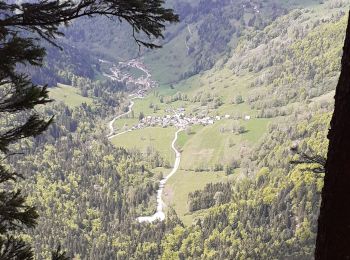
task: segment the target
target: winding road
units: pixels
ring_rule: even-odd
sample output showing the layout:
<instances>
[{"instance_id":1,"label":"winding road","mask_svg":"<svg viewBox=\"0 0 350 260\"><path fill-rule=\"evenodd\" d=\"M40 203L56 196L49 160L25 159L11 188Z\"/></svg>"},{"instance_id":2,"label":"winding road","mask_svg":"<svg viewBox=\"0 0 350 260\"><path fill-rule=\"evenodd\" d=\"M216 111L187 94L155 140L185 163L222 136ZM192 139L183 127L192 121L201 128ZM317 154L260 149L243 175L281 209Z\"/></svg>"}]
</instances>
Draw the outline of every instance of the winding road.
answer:
<instances>
[{"instance_id":1,"label":"winding road","mask_svg":"<svg viewBox=\"0 0 350 260\"><path fill-rule=\"evenodd\" d=\"M157 206L156 213L151 216L146 216L138 217L137 220L139 223L146 222L150 223L158 220L162 222L165 218L164 208L165 204L162 199L163 190L166 183L177 171L179 167L181 158L181 153L176 149L175 144L177 140L179 133L184 130L179 128L175 134L174 138L171 144L171 149L175 152L175 156L176 156L174 165L171 172L165 177L161 180L159 184L159 188L157 191ZM130 103L128 107L128 111L122 114L117 116L111 120L108 124L108 129L109 127L110 133L106 136L109 140L115 137L127 133L133 130L129 130L115 134L114 133L115 131L113 126L116 120L131 113L132 109L134 105L133 99L141 98L143 97L134 97L130 99Z\"/></svg>"},{"instance_id":2,"label":"winding road","mask_svg":"<svg viewBox=\"0 0 350 260\"><path fill-rule=\"evenodd\" d=\"M131 99L129 106L128 107L128 111L122 114L117 116L111 120L108 124L108 129L109 127L110 132L107 136L108 139L111 139L115 137L131 131L132 130L126 130L128 131L121 132L117 134L114 134L114 129L113 124L114 126L115 121L124 116L128 115L132 110L133 105L134 107L134 103ZM133 99L135 99L134 97Z\"/></svg>"},{"instance_id":3,"label":"winding road","mask_svg":"<svg viewBox=\"0 0 350 260\"><path fill-rule=\"evenodd\" d=\"M145 222L149 222L149 223L153 222L157 220L162 221L165 219L164 206L165 204L162 199L162 195L166 182L175 174L179 167L181 158L181 153L176 149L175 144L177 140L179 132L183 131L183 129L179 129L175 134L174 138L172 142L171 147L175 153L176 157L174 165L172 171L164 178L160 181L159 188L157 191L157 209L155 214L151 216L147 216L139 217L137 219L140 223Z\"/></svg>"},{"instance_id":4,"label":"winding road","mask_svg":"<svg viewBox=\"0 0 350 260\"><path fill-rule=\"evenodd\" d=\"M120 118L125 116L132 112L132 108L134 105L134 99L141 99L144 97L138 96L134 97L133 96L130 100L130 103L128 107L128 111L122 114L115 117L108 123L108 127L110 131L110 132L107 136L107 137L109 140L117 136L124 134L128 132L129 132L133 131L130 129L126 131L115 134L114 133L115 131L113 126L116 120L120 119Z\"/></svg>"}]
</instances>

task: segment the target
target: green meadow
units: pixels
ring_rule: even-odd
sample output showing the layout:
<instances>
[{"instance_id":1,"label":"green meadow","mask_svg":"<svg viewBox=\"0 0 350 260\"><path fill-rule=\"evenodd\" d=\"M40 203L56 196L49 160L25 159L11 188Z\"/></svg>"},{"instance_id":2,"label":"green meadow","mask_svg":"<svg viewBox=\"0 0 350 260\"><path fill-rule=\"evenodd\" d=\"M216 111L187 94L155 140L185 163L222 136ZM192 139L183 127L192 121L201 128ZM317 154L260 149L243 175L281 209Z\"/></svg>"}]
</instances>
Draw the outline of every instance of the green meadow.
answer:
<instances>
[{"instance_id":1,"label":"green meadow","mask_svg":"<svg viewBox=\"0 0 350 260\"><path fill-rule=\"evenodd\" d=\"M227 176L222 172L215 173L211 172L195 172L191 171L179 170L175 175L170 178L165 187L164 192L163 198L165 203L168 207L173 207L182 221L183 221L185 225L190 225L198 216L199 211L193 214L189 213L187 204L188 194L197 190L202 189L209 183L213 183L218 182L227 181L233 177L231 176Z\"/></svg>"},{"instance_id":2,"label":"green meadow","mask_svg":"<svg viewBox=\"0 0 350 260\"><path fill-rule=\"evenodd\" d=\"M147 149L150 148L154 149L159 152L162 157L169 161L171 165L173 164L175 157L173 150L171 148L171 143L174 137L176 130L175 128L150 127L148 128L140 129L123 134L112 139L112 143L117 147L123 147L129 149L139 149L141 152L146 153Z\"/></svg>"},{"instance_id":3,"label":"green meadow","mask_svg":"<svg viewBox=\"0 0 350 260\"><path fill-rule=\"evenodd\" d=\"M90 106L93 102L93 99L87 97L83 97L80 93L79 89L73 87L73 86L57 83L57 87L51 88L49 90L49 96L57 102L62 102L72 108L79 106L83 103L90 104Z\"/></svg>"}]
</instances>

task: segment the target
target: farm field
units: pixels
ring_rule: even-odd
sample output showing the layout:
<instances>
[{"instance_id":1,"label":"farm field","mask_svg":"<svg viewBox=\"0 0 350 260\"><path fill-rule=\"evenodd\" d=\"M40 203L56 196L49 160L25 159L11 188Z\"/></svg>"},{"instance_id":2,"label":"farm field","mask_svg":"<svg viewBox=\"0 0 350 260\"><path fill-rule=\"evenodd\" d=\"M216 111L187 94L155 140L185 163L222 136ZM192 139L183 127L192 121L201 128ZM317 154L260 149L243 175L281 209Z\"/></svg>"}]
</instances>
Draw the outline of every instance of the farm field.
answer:
<instances>
[{"instance_id":1,"label":"farm field","mask_svg":"<svg viewBox=\"0 0 350 260\"><path fill-rule=\"evenodd\" d=\"M146 153L148 148L154 149L159 152L161 156L167 160L172 165L175 158L174 153L171 148L171 143L174 138L174 136L176 129L174 128L149 127L151 128L140 129L120 135L115 137L111 140L113 145L117 147L123 147L129 149L139 149L141 152Z\"/></svg>"},{"instance_id":2,"label":"farm field","mask_svg":"<svg viewBox=\"0 0 350 260\"><path fill-rule=\"evenodd\" d=\"M194 133L189 136L185 133L181 134L184 136L180 139L181 143L181 148L183 152L183 157L181 166L186 169L207 168L211 168L216 164L228 164L233 159L233 155L238 153L241 148L245 146L245 144L255 144L265 132L268 124L272 120L266 119L253 119L248 121L227 119L229 120L224 119L210 126L195 128ZM245 133L241 134L232 133L232 126L238 123L245 128Z\"/></svg>"},{"instance_id":3,"label":"farm field","mask_svg":"<svg viewBox=\"0 0 350 260\"><path fill-rule=\"evenodd\" d=\"M58 83L56 88L49 88L49 94L50 98L52 98L57 102L63 102L67 105L72 108L76 107L82 104L83 103L90 104L90 106L93 102L93 99L86 97L81 96L78 89L72 86Z\"/></svg>"},{"instance_id":4,"label":"farm field","mask_svg":"<svg viewBox=\"0 0 350 260\"><path fill-rule=\"evenodd\" d=\"M230 176L226 176L224 172L195 172L191 171L179 170L169 181L165 186L164 195L164 200L168 208L169 207L173 207L178 215L185 225L190 225L198 216L201 212L196 212L192 214L189 214L187 204L188 194L197 190L203 189L208 183L223 182L232 179L234 175Z\"/></svg>"}]
</instances>

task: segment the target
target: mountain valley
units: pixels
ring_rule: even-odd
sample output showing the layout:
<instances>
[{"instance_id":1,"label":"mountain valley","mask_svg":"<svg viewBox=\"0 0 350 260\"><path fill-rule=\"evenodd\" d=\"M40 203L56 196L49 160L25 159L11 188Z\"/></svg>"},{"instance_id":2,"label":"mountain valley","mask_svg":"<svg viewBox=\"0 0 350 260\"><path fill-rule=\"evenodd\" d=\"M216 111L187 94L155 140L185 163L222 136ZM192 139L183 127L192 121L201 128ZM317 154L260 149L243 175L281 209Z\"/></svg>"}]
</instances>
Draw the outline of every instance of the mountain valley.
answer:
<instances>
[{"instance_id":1,"label":"mountain valley","mask_svg":"<svg viewBox=\"0 0 350 260\"><path fill-rule=\"evenodd\" d=\"M16 155L9 161L29 178L18 185L28 196L28 204L37 206L40 216L37 227L24 238L32 243L37 259L46 259L58 242L75 259L313 259L321 192L323 185L323 172L314 173L322 166L316 163L293 163L301 160L304 153L325 158L328 144L327 135L333 104L333 97L338 78L350 2L345 0L303 1L208 0L188 1L166 1L180 16L180 22L169 27L163 40L154 41L164 47L151 50L140 48L134 41L127 24L116 25L104 19L88 20L83 19L64 29L65 35L60 41L63 52L50 45L44 67L37 70L29 68L34 81L41 84L48 82L50 95L55 101L39 110L46 116L55 115L55 122L44 134L32 139L24 139L15 148L25 150L24 155Z\"/></svg>"}]
</instances>

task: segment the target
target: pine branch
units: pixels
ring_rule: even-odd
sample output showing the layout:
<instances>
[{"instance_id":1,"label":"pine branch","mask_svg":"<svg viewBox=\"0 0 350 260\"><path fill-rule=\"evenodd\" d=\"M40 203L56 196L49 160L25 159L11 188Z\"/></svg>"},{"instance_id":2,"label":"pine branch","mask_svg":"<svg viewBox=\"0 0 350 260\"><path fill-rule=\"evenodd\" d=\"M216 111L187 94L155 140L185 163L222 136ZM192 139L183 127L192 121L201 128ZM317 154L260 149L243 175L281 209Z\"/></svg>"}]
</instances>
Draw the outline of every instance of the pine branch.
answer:
<instances>
[{"instance_id":1,"label":"pine branch","mask_svg":"<svg viewBox=\"0 0 350 260\"><path fill-rule=\"evenodd\" d=\"M25 199L20 193L20 191L14 192L8 192L2 191L4 192L0 192L0 234L5 234L11 231L21 229L25 226L28 228L32 228L35 226L38 215L34 207L28 206L25 205Z\"/></svg>"},{"instance_id":2,"label":"pine branch","mask_svg":"<svg viewBox=\"0 0 350 260\"><path fill-rule=\"evenodd\" d=\"M161 0L150 0L146 1L132 0L121 0L97 1L99 0L61 1L58 0L52 1L45 0L38 3L12 4L4 7L10 10L20 10L20 12L0 19L0 27L10 27L23 28L28 31L37 33L43 38L53 43L51 40L62 34L59 30L59 25L67 25L71 21L81 17L86 17L105 16L111 18L115 18L124 20L132 26L137 33L144 32L151 40L151 37L159 38L163 38L163 31L165 28L165 23L174 23L179 21L178 15L174 14L172 9L167 9L163 7L165 1ZM138 43L148 47L154 48L157 45L139 40L137 40Z\"/></svg>"},{"instance_id":3,"label":"pine branch","mask_svg":"<svg viewBox=\"0 0 350 260\"><path fill-rule=\"evenodd\" d=\"M18 259L25 260L29 260L33 259L33 253L31 249L23 240L19 238L15 238L14 236L7 235L5 236L0 236L0 258L1 260Z\"/></svg>"},{"instance_id":4,"label":"pine branch","mask_svg":"<svg viewBox=\"0 0 350 260\"><path fill-rule=\"evenodd\" d=\"M307 165L314 164L319 166L313 167L309 167L311 171L318 174L320 173L324 173L325 171L326 158L320 155L316 154L312 151L311 150L311 154L307 154L303 152L299 152L298 149L299 148L292 148L291 151L299 155L299 159L290 161L290 164L295 165L305 164Z\"/></svg>"},{"instance_id":5,"label":"pine branch","mask_svg":"<svg viewBox=\"0 0 350 260\"><path fill-rule=\"evenodd\" d=\"M59 245L56 250L51 253L51 260L68 260L71 258L67 256L66 253L61 250L61 245Z\"/></svg>"},{"instance_id":6,"label":"pine branch","mask_svg":"<svg viewBox=\"0 0 350 260\"><path fill-rule=\"evenodd\" d=\"M38 115L34 114L35 115L30 116L26 123L18 127L13 128L1 135L0 136L0 149L3 153L7 153L8 151L8 145L23 138L34 137L40 134L47 129L47 128L51 123L53 121L53 117L52 117L47 121L40 119Z\"/></svg>"}]
</instances>

